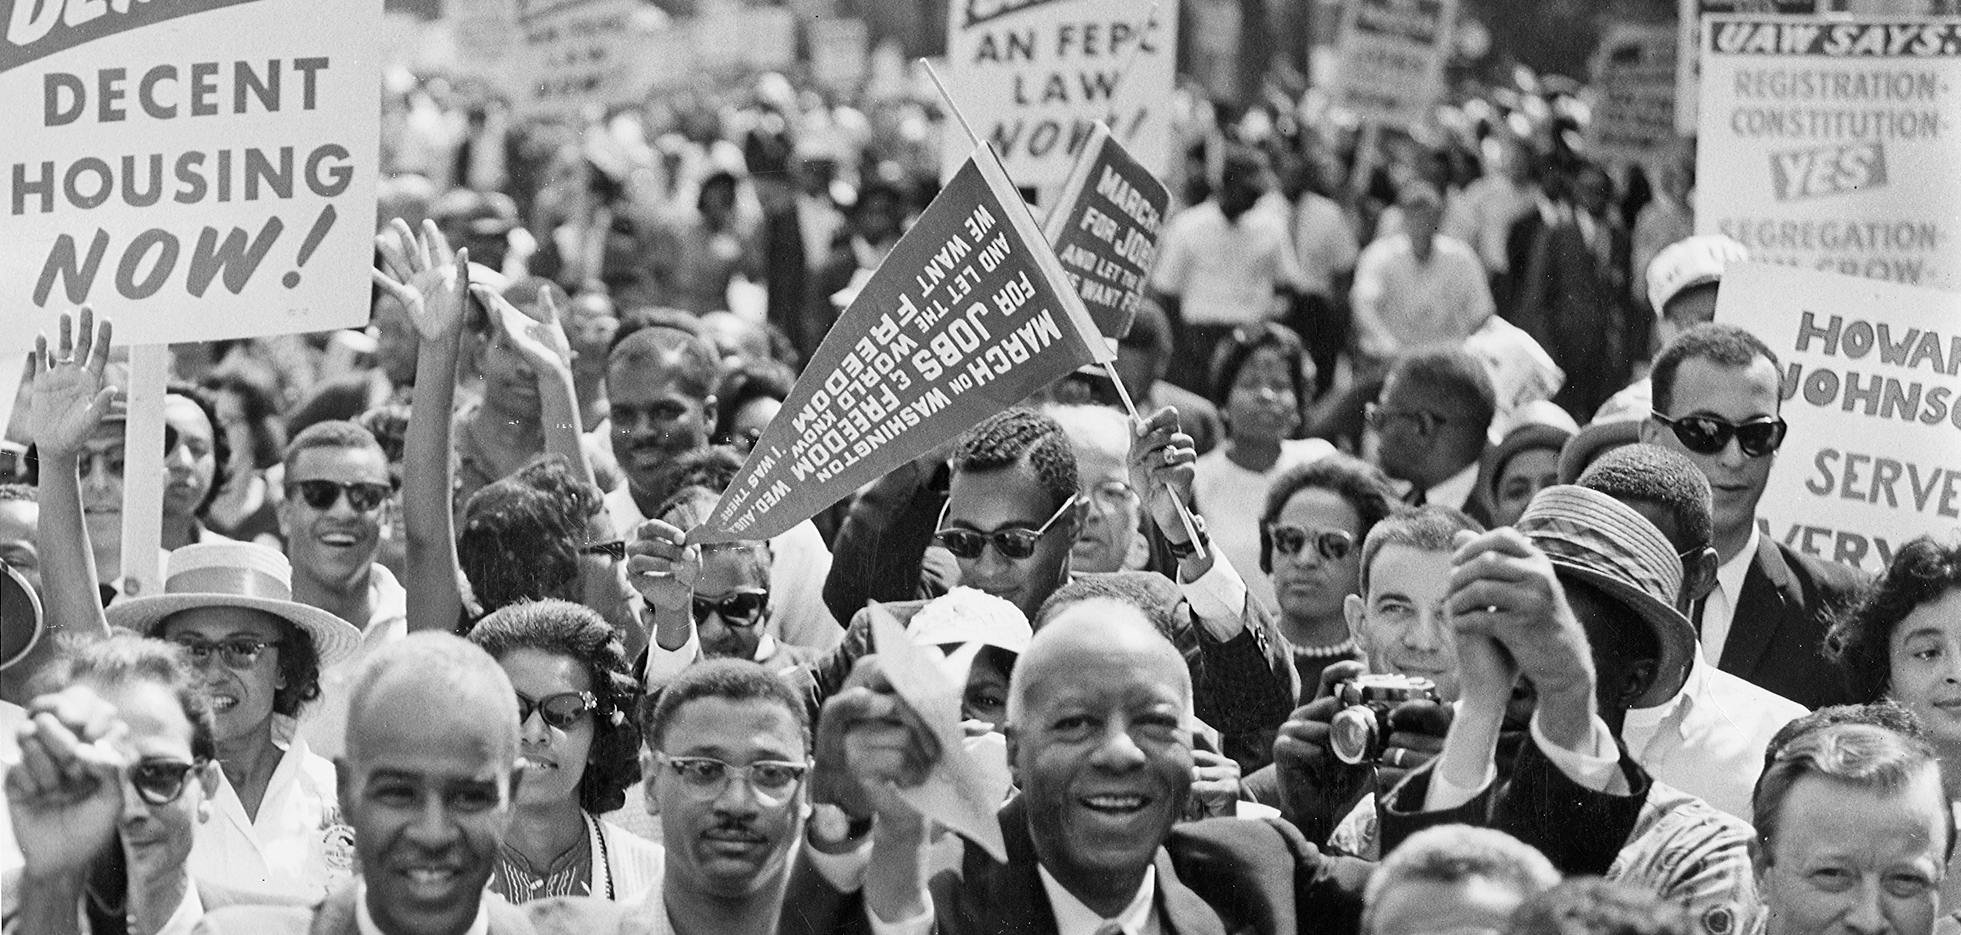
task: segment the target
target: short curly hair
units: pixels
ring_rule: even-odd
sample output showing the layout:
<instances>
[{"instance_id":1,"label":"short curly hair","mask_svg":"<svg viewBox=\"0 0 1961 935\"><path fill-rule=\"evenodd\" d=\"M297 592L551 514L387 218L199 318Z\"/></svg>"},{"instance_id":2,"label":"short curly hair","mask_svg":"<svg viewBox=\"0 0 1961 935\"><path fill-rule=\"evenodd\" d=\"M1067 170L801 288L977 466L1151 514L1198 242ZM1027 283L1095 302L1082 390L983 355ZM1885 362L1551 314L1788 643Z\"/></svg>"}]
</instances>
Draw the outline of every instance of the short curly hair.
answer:
<instances>
[{"instance_id":1,"label":"short curly hair","mask_svg":"<svg viewBox=\"0 0 1961 935\"><path fill-rule=\"evenodd\" d=\"M1894 629L1917 608L1961 587L1961 544L1945 546L1925 535L1902 545L1881 577L1868 588L1860 602L1832 626L1826 637L1826 654L1838 664L1854 702L1878 701L1889 691L1891 679L1889 643Z\"/></svg>"},{"instance_id":2,"label":"short curly hair","mask_svg":"<svg viewBox=\"0 0 1961 935\"><path fill-rule=\"evenodd\" d=\"M1705 474L1684 456L1663 447L1638 443L1620 447L1604 454L1582 473L1576 484L1625 502L1638 501L1664 508L1673 519L1681 540L1671 544L1679 551L1701 550L1713 543L1713 504L1711 490Z\"/></svg>"},{"instance_id":3,"label":"short curly hair","mask_svg":"<svg viewBox=\"0 0 1961 935\"><path fill-rule=\"evenodd\" d=\"M1295 395L1299 424L1305 425L1308 406L1313 402L1315 385L1311 359L1300 336L1289 327L1268 322L1240 326L1210 350L1209 386L1212 402L1223 410L1227 408L1232 390L1242 370L1260 349L1273 349L1286 359Z\"/></svg>"},{"instance_id":4,"label":"short curly hair","mask_svg":"<svg viewBox=\"0 0 1961 935\"><path fill-rule=\"evenodd\" d=\"M991 416L977 425L960 439L951 459L952 469L957 473L996 471L1013 467L1026 461L1050 497L1051 509L1057 509L1078 494L1078 470L1074 448L1060 425L1052 418L1028 408L1016 407Z\"/></svg>"},{"instance_id":5,"label":"short curly hair","mask_svg":"<svg viewBox=\"0 0 1961 935\"><path fill-rule=\"evenodd\" d=\"M1360 520L1356 538L1358 544L1366 541L1375 524L1396 512L1402 506L1386 476L1376 467L1351 456L1335 453L1289 470L1274 481L1270 488L1260 522L1260 566L1262 571L1271 574L1271 537L1267 528L1278 520L1288 501L1301 491L1310 488L1327 490L1339 496L1355 510Z\"/></svg>"},{"instance_id":6,"label":"short curly hair","mask_svg":"<svg viewBox=\"0 0 1961 935\"><path fill-rule=\"evenodd\" d=\"M533 461L517 473L482 488L469 498L458 538L458 559L476 598L486 612L522 601L546 598L573 598L579 574L578 549L585 543L588 521L605 506L600 489L577 478L563 456L545 455Z\"/></svg>"},{"instance_id":7,"label":"short curly hair","mask_svg":"<svg viewBox=\"0 0 1961 935\"><path fill-rule=\"evenodd\" d=\"M812 744L810 714L804 701L787 683L760 664L748 660L721 658L701 660L687 667L660 690L644 697L639 710L640 729L649 749L659 752L664 744L666 732L682 708L690 702L706 698L718 698L736 702L759 700L781 705L790 714L801 730L807 752Z\"/></svg>"},{"instance_id":8,"label":"short curly hair","mask_svg":"<svg viewBox=\"0 0 1961 935\"><path fill-rule=\"evenodd\" d=\"M622 808L628 790L640 777L637 756L641 737L633 716L642 689L632 674L620 636L599 614L582 605L563 600L549 599L521 602L505 606L483 618L468 638L500 662L515 650L528 649L572 659L583 666L599 705L593 713L594 739L578 789L580 807L596 815Z\"/></svg>"}]
</instances>

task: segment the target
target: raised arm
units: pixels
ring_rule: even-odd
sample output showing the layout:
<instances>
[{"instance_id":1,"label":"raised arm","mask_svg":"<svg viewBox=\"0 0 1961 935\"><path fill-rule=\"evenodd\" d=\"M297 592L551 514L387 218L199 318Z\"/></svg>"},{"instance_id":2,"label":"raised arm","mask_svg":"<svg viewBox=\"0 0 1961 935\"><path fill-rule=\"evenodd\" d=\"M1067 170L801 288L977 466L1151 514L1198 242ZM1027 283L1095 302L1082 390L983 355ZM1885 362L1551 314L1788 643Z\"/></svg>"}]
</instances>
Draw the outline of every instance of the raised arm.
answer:
<instances>
[{"instance_id":1,"label":"raised arm","mask_svg":"<svg viewBox=\"0 0 1961 935\"><path fill-rule=\"evenodd\" d=\"M537 383L546 453L563 456L572 467L576 476L587 484L598 485L583 445L577 393L571 368L571 350L549 290L539 293L548 320L541 321L525 314L490 287L477 284L469 292L488 313L494 335L514 348L533 370Z\"/></svg>"},{"instance_id":2,"label":"raised arm","mask_svg":"<svg viewBox=\"0 0 1961 935\"><path fill-rule=\"evenodd\" d=\"M83 446L99 425L118 390L106 385L104 373L111 346L112 328L107 318L96 325L92 311L85 306L79 312L79 328L66 312L60 318L58 347L51 353L45 335L38 336L31 363L27 427L40 459L39 481L40 518L37 537L42 559L42 581L49 631L98 639L109 633L97 586L96 568L84 516L78 467Z\"/></svg>"},{"instance_id":3,"label":"raised arm","mask_svg":"<svg viewBox=\"0 0 1961 935\"><path fill-rule=\"evenodd\" d=\"M467 250L452 256L444 238L432 222L425 221L420 239L398 218L376 240L383 268L373 270L373 281L405 307L420 337L416 369L416 394L405 441L403 511L407 542L408 627L412 630L452 630L457 626L462 606L451 501L453 482L450 432L459 344L468 302L469 279Z\"/></svg>"}]
</instances>

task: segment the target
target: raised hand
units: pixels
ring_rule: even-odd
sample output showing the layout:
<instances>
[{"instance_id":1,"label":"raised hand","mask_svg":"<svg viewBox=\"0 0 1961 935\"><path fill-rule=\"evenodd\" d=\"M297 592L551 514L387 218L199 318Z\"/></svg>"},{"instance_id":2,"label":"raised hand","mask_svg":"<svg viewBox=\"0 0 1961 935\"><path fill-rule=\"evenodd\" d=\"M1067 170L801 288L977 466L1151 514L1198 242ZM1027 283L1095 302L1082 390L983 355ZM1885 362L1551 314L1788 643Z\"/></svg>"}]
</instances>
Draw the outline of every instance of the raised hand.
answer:
<instances>
[{"instance_id":1,"label":"raised hand","mask_svg":"<svg viewBox=\"0 0 1961 935\"><path fill-rule=\"evenodd\" d=\"M852 816L906 821L916 819L917 813L895 793L896 788L916 786L924 780L942 754L935 737L916 713L897 696L876 655L860 657L843 689L826 701L820 718L810 790L812 802L835 804Z\"/></svg>"},{"instance_id":2,"label":"raised hand","mask_svg":"<svg viewBox=\"0 0 1961 935\"><path fill-rule=\"evenodd\" d=\"M113 840L123 807L122 772L131 765L119 742L127 730L112 706L86 687L72 686L59 693L35 699L31 707L31 719L19 728L18 739L21 761L8 770L5 786L10 814L28 877L48 879L85 873L92 859Z\"/></svg>"},{"instance_id":3,"label":"raised hand","mask_svg":"<svg viewBox=\"0 0 1961 935\"><path fill-rule=\"evenodd\" d=\"M91 309L85 306L80 310L79 330L67 312L60 316L58 350L50 353L45 335L38 335L31 361L27 432L44 460L67 460L75 456L106 414L118 390L106 385L104 373L112 342L112 325L105 317L97 328Z\"/></svg>"},{"instance_id":4,"label":"raised hand","mask_svg":"<svg viewBox=\"0 0 1961 935\"><path fill-rule=\"evenodd\" d=\"M1135 423L1127 460L1132 487L1141 495L1159 529L1176 540L1184 538L1183 527L1178 510L1178 503L1191 504L1194 474L1193 464L1197 457L1194 441L1190 435L1181 431L1176 408L1164 407Z\"/></svg>"},{"instance_id":5,"label":"raised hand","mask_svg":"<svg viewBox=\"0 0 1961 935\"><path fill-rule=\"evenodd\" d=\"M634 539L627 544L626 570L629 582L661 619L665 615L682 616L692 624L691 596L700 572L700 547L684 545L685 531L663 520L649 519L637 528Z\"/></svg>"},{"instance_id":6,"label":"raised hand","mask_svg":"<svg viewBox=\"0 0 1961 935\"><path fill-rule=\"evenodd\" d=\"M493 332L503 337L526 361L536 373L541 374L569 371L572 354L569 342L559 321L559 315L549 291L541 292L539 300L545 304L546 321L527 315L494 290L482 285L471 286L471 293L488 312Z\"/></svg>"},{"instance_id":7,"label":"raised hand","mask_svg":"<svg viewBox=\"0 0 1961 935\"><path fill-rule=\"evenodd\" d=\"M1235 760L1210 750L1194 749L1192 753L1194 762L1193 776L1186 813L1188 819L1215 817L1232 817L1236 811L1241 781L1241 768Z\"/></svg>"},{"instance_id":8,"label":"raised hand","mask_svg":"<svg viewBox=\"0 0 1961 935\"><path fill-rule=\"evenodd\" d=\"M457 335L463 326L470 293L467 249L452 253L446 239L432 220L424 220L419 239L402 218L391 221L388 231L375 237L383 268L371 270L373 282L403 305L422 340L450 339Z\"/></svg>"}]
</instances>

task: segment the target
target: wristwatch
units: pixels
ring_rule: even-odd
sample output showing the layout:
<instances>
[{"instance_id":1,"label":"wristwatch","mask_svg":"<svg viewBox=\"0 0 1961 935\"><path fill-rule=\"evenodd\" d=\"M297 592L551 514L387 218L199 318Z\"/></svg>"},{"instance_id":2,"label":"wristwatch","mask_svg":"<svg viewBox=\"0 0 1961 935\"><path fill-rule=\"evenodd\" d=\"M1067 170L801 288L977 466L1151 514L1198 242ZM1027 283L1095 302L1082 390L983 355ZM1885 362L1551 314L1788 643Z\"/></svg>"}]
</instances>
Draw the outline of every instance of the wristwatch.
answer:
<instances>
[{"instance_id":1,"label":"wristwatch","mask_svg":"<svg viewBox=\"0 0 1961 935\"><path fill-rule=\"evenodd\" d=\"M1167 540L1168 549L1171 555L1181 561L1195 555L1201 545L1209 551L1211 544L1204 516L1195 513L1192 518L1198 536L1196 540L1180 543Z\"/></svg>"}]
</instances>

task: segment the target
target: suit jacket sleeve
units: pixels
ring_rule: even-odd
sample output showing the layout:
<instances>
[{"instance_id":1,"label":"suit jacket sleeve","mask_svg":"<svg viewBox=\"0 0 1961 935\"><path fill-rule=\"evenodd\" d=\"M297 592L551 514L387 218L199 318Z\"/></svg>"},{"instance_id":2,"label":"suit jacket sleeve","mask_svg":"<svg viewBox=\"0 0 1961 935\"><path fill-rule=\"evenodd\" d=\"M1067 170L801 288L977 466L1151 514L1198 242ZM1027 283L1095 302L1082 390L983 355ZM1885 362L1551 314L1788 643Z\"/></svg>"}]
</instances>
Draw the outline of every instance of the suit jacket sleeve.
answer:
<instances>
[{"instance_id":1,"label":"suit jacket sleeve","mask_svg":"<svg viewBox=\"0 0 1961 935\"><path fill-rule=\"evenodd\" d=\"M1194 704L1197 717L1223 734L1225 753L1240 763L1243 772L1251 773L1271 762L1275 733L1292 711L1299 693L1296 673L1284 638L1280 636L1263 604L1249 597L1244 603L1241 631L1230 640L1217 640L1194 618L1189 604L1180 604L1181 639L1177 640L1192 649L1186 655L1194 686Z\"/></svg>"},{"instance_id":2,"label":"suit jacket sleeve","mask_svg":"<svg viewBox=\"0 0 1961 935\"><path fill-rule=\"evenodd\" d=\"M926 475L917 461L893 471L872 484L855 500L832 545L832 566L823 586L823 597L835 620L848 621L871 600L886 602L914 599L922 594L922 559L935 531L934 525L945 499L944 467ZM938 591L945 591L945 582L936 582Z\"/></svg>"},{"instance_id":3,"label":"suit jacket sleeve","mask_svg":"<svg viewBox=\"0 0 1961 935\"><path fill-rule=\"evenodd\" d=\"M810 721L814 724L824 702L843 687L858 659L872 653L870 613L862 608L851 617L843 640L821 658L808 666L811 678L806 700Z\"/></svg>"}]
</instances>

